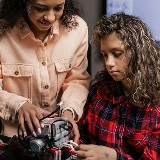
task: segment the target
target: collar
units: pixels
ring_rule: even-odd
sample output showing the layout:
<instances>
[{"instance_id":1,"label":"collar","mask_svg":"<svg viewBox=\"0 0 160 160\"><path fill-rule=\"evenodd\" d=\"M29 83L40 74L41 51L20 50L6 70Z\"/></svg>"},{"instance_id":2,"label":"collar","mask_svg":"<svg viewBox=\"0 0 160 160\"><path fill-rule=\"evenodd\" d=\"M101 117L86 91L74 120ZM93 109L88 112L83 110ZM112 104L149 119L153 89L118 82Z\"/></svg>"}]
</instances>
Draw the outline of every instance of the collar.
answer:
<instances>
[{"instance_id":1,"label":"collar","mask_svg":"<svg viewBox=\"0 0 160 160\"><path fill-rule=\"evenodd\" d=\"M30 28L26 22L27 21L23 20L21 22L16 25L18 27L21 39L22 38L23 39L29 35L35 36L34 35ZM50 34L49 32L48 37L52 38L55 34L59 36L59 27L60 21L58 20L56 20L50 30Z\"/></svg>"},{"instance_id":2,"label":"collar","mask_svg":"<svg viewBox=\"0 0 160 160\"><path fill-rule=\"evenodd\" d=\"M103 97L104 99L108 101L108 100L112 102L113 104L117 104L121 102L126 99L126 97L123 91L122 86L120 82L116 82L113 80L112 80L108 82L104 81L100 82L100 85L98 87L98 91L99 97Z\"/></svg>"}]
</instances>

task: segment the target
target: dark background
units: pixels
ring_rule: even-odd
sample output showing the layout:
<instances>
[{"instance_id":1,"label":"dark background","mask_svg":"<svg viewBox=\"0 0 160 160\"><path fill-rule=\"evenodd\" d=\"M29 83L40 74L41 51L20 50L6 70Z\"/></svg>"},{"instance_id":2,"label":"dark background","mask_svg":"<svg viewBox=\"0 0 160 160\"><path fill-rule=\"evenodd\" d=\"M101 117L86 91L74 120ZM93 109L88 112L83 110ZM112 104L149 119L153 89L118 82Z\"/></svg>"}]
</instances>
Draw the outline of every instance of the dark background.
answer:
<instances>
[{"instance_id":1,"label":"dark background","mask_svg":"<svg viewBox=\"0 0 160 160\"><path fill-rule=\"evenodd\" d=\"M106 14L106 0L79 0L80 6L81 7L83 12L82 13L82 17L86 22L88 24L89 34L89 42L90 42L91 37L93 28L94 26L102 16L104 14ZM101 70L102 69L102 65L101 61L98 56L98 55L93 47L93 46L89 45L91 44L89 43L88 55L88 59L89 63L88 67L88 71L93 79L97 71Z\"/></svg>"}]
</instances>

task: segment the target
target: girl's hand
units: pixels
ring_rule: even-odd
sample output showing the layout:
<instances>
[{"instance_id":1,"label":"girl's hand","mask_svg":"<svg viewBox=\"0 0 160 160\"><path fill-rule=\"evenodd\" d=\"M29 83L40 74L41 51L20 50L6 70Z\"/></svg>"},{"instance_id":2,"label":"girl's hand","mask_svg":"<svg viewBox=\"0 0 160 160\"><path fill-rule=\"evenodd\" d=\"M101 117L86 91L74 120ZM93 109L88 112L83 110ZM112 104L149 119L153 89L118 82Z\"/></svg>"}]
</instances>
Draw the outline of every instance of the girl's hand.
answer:
<instances>
[{"instance_id":1,"label":"girl's hand","mask_svg":"<svg viewBox=\"0 0 160 160\"><path fill-rule=\"evenodd\" d=\"M76 150L75 152L80 159L86 160L90 159L95 160L117 160L117 152L113 149L108 147L95 145L88 145L83 144L79 145L77 148L76 146Z\"/></svg>"}]
</instances>

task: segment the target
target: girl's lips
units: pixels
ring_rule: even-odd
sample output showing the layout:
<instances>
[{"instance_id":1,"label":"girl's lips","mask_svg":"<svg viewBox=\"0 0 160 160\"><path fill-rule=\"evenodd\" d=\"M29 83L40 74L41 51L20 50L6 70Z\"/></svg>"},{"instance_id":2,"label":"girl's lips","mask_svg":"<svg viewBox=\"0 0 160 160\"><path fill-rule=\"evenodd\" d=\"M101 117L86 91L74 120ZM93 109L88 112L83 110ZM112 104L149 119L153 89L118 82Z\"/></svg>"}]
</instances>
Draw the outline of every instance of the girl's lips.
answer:
<instances>
[{"instance_id":1,"label":"girl's lips","mask_svg":"<svg viewBox=\"0 0 160 160\"><path fill-rule=\"evenodd\" d=\"M117 71L109 71L109 74L114 75L115 75L119 72Z\"/></svg>"},{"instance_id":2,"label":"girl's lips","mask_svg":"<svg viewBox=\"0 0 160 160\"><path fill-rule=\"evenodd\" d=\"M109 71L109 73L113 73L118 71Z\"/></svg>"}]
</instances>

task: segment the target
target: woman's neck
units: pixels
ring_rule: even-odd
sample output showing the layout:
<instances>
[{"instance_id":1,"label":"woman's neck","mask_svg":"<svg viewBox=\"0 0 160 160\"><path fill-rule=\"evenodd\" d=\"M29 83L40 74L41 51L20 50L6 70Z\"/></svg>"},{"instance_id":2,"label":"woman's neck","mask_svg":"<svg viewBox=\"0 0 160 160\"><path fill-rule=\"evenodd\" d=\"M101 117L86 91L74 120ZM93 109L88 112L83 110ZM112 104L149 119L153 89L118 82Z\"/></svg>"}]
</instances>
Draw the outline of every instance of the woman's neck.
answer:
<instances>
[{"instance_id":1,"label":"woman's neck","mask_svg":"<svg viewBox=\"0 0 160 160\"><path fill-rule=\"evenodd\" d=\"M37 28L30 20L26 19L26 21L28 24L35 37L36 38L42 41L43 42L48 35L50 31L50 29L45 31L42 31Z\"/></svg>"},{"instance_id":2,"label":"woman's neck","mask_svg":"<svg viewBox=\"0 0 160 160\"><path fill-rule=\"evenodd\" d=\"M42 41L43 42L48 35L49 33L49 31L45 32L42 33L40 32L38 33L34 33L35 38L36 38Z\"/></svg>"}]
</instances>

